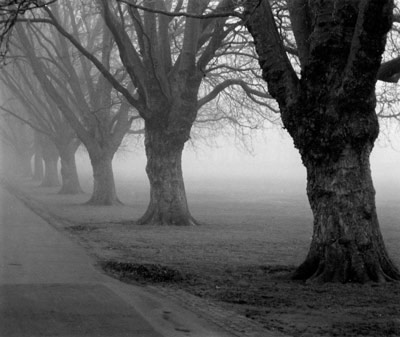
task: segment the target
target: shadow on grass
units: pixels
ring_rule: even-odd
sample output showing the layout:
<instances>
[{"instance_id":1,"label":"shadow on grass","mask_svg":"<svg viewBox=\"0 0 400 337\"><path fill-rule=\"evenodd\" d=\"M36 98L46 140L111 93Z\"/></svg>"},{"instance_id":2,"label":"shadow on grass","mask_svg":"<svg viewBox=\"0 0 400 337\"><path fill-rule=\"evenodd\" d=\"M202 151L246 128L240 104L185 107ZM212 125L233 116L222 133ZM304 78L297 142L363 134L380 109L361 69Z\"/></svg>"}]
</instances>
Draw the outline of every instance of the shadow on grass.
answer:
<instances>
[{"instance_id":1,"label":"shadow on grass","mask_svg":"<svg viewBox=\"0 0 400 337\"><path fill-rule=\"evenodd\" d=\"M123 281L134 281L142 284L155 283L172 283L181 282L188 278L181 272L159 264L144 264L113 261L101 261L100 264L101 268L109 275Z\"/></svg>"}]
</instances>

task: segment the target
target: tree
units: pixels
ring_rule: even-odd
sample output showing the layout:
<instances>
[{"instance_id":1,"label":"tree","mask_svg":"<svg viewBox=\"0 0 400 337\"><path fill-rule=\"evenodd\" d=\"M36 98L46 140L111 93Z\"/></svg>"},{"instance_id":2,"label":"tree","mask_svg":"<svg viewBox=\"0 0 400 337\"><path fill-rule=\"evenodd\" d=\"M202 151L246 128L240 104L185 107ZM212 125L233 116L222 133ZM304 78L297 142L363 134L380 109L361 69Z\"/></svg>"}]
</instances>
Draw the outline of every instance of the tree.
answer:
<instances>
[{"instance_id":1,"label":"tree","mask_svg":"<svg viewBox=\"0 0 400 337\"><path fill-rule=\"evenodd\" d=\"M125 6L120 2L97 0L102 10L102 15L116 42L122 62L138 94L137 100L129 100L145 121L145 145L147 160L146 170L150 183L150 202L146 212L137 223L148 225L193 225L197 223L190 213L187 201L181 166L182 154L185 144L190 138L191 129L201 107L216 97L224 90L233 85L241 86L248 96L259 96L260 100L270 98L265 92L254 90L243 80L222 80L202 97L201 88L205 78L212 76L212 62L224 54L223 42L229 41L234 44L238 22L219 14L226 11L233 12L234 6L230 0L224 0L219 2L190 0L187 4L187 11L195 16L173 20L167 13L178 13L184 4L181 0L175 3L169 1L145 2L143 7L127 0ZM205 13L211 13L205 21L195 17Z\"/></svg>"},{"instance_id":2,"label":"tree","mask_svg":"<svg viewBox=\"0 0 400 337\"><path fill-rule=\"evenodd\" d=\"M245 3L245 24L254 38L261 68L270 93L278 102L284 126L290 134L307 170L307 192L314 218L314 226L311 246L306 260L296 271L294 278L316 281L358 282L400 280L400 273L388 256L380 231L375 206L375 194L370 171L369 156L379 132L379 127L375 107L375 85L387 34L391 26L393 4L391 0L373 1L315 1L293 0L288 2L291 23L297 46L301 77L297 75L287 56L285 47L278 32L269 2L265 0L250 0Z\"/></svg>"},{"instance_id":3,"label":"tree","mask_svg":"<svg viewBox=\"0 0 400 337\"><path fill-rule=\"evenodd\" d=\"M42 30L38 30L32 25L27 25L30 35L19 23L16 28L19 44L29 61L36 77L43 89L51 98L87 149L93 169L94 184L92 196L88 203L98 205L111 205L120 203L116 193L112 164L113 157L126 133L129 131L132 121L136 118L129 105L123 98L119 97L108 81L85 59L79 56L61 35L47 25L47 34L42 34ZM93 8L89 5L81 5L79 15L68 1L62 9L54 6L51 14L53 19L58 23L62 23L71 27L73 32L73 39L81 45L86 44L86 51L94 58L100 57L99 64L109 73L118 77L123 81L125 76L118 68L118 64L115 60L113 49L114 43L108 29L104 26L100 16L90 12ZM43 20L29 20L37 25Z\"/></svg>"},{"instance_id":4,"label":"tree","mask_svg":"<svg viewBox=\"0 0 400 337\"><path fill-rule=\"evenodd\" d=\"M56 146L46 135L42 135L39 140L42 151L43 158L44 162L44 177L41 184L42 187L56 187L60 185L59 177L58 172L58 163L60 156Z\"/></svg>"},{"instance_id":5,"label":"tree","mask_svg":"<svg viewBox=\"0 0 400 337\"><path fill-rule=\"evenodd\" d=\"M163 224L188 225L197 223L190 214L187 203L181 168L181 158L184 145L189 138L191 129L200 108L215 98L223 91L232 86L239 86L250 100L262 102L270 98L265 90L255 90L254 79L247 83L240 77L234 80L221 77L221 81L211 90L204 90L204 79L219 73L218 67L213 72L213 63L227 51L229 45L237 45L236 37L244 34L237 20L228 19L226 12L234 14L235 2L228 0L218 2L206 0L198 1L191 0L186 3L182 1L143 2L144 7L131 1L104 1L96 0L95 2L101 10L101 14L118 47L119 55L125 71L129 75L128 80L118 78L79 39L74 26L64 20L60 21L56 11L49 6L44 7L44 17L37 16L19 21L50 23L65 37L92 63L109 82L143 118L145 123L145 143L148 160L147 171L151 187L151 198L148 209L143 217L138 222L142 224ZM192 14L183 19L173 20L174 16L179 16L182 8L187 10ZM71 7L71 2L57 1L65 8ZM96 9L88 3L93 17L97 14ZM205 13L206 20L201 20L196 17ZM229 116L226 120L238 121ZM83 140L78 131L78 136Z\"/></svg>"},{"instance_id":6,"label":"tree","mask_svg":"<svg viewBox=\"0 0 400 337\"><path fill-rule=\"evenodd\" d=\"M23 117L16 111L6 110L3 106L3 110L29 125L33 130L35 134L35 166L38 165L37 170L43 170L40 166L42 159L45 161L45 176L41 185L48 186L59 186L57 159L60 157L61 161L61 172L62 184L59 194L77 194L82 192L79 181L75 160L75 153L80 143L75 134L50 97L44 93L39 82L35 78L30 69L26 64L26 59L17 56L12 53L16 51L10 51L8 54L9 65L4 68L0 75L0 79L8 90L8 96L13 99L18 101L24 113Z\"/></svg>"},{"instance_id":7,"label":"tree","mask_svg":"<svg viewBox=\"0 0 400 337\"><path fill-rule=\"evenodd\" d=\"M40 136L39 132L35 131L34 134L34 153L33 174L33 180L36 181L42 181L44 177L44 173L43 156L42 151L39 140Z\"/></svg>"}]
</instances>

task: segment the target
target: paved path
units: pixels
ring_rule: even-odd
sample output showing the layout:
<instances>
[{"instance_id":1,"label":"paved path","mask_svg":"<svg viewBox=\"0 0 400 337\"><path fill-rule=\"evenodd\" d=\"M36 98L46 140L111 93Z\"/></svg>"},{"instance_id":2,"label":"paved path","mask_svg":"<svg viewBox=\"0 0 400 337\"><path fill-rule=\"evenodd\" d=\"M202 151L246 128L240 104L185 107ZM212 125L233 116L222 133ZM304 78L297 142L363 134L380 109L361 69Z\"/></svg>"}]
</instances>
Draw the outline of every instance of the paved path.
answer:
<instances>
[{"instance_id":1,"label":"paved path","mask_svg":"<svg viewBox=\"0 0 400 337\"><path fill-rule=\"evenodd\" d=\"M231 335L167 299L152 294L142 288L124 284L106 276L93 267L94 262L86 254L82 248L68 238L67 234L59 232L27 208L19 200L0 187L0 333L0 337L44 337L48 336L75 337L126 337L130 336L157 337L177 337L181 336L202 337L230 337Z\"/></svg>"}]
</instances>

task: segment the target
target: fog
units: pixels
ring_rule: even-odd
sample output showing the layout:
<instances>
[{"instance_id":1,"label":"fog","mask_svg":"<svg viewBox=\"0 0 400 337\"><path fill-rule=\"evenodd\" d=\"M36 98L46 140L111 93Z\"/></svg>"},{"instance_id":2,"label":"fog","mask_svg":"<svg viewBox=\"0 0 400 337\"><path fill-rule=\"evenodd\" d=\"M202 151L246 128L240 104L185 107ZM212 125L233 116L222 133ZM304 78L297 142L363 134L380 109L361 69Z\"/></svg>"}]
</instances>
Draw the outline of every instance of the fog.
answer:
<instances>
[{"instance_id":1,"label":"fog","mask_svg":"<svg viewBox=\"0 0 400 337\"><path fill-rule=\"evenodd\" d=\"M290 138L284 131L277 128L264 131L254 135L250 151L234 144L233 137L217 139L215 146L209 146L199 142L192 144L187 144L183 156L183 172L188 193L198 190L219 192L227 194L242 191L245 198L251 195L270 194L305 195L306 181L306 173L299 155ZM400 165L400 137L393 132L390 137L390 145L384 134L377 141L371 156L371 167L378 200L383 201L387 199L400 198L400 176L398 172ZM143 146L139 146L129 143L120 150L114 159L114 170L117 184L124 182L132 182L132 188L139 183L148 184L145 171L146 159ZM91 169L86 153L78 151L78 169L86 177L91 176Z\"/></svg>"}]
</instances>

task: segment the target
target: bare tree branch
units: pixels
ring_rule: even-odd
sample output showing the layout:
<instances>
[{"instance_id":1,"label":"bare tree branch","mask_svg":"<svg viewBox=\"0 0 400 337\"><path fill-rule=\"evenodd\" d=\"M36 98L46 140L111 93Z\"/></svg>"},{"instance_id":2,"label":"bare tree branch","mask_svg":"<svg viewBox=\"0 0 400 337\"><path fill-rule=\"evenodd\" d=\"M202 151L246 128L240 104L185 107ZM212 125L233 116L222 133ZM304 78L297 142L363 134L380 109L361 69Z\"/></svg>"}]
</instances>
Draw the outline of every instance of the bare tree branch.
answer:
<instances>
[{"instance_id":1,"label":"bare tree branch","mask_svg":"<svg viewBox=\"0 0 400 337\"><path fill-rule=\"evenodd\" d=\"M0 3L0 57L4 58L3 57L7 54L9 37L12 30L20 15L23 15L26 11L30 11L35 9L44 7L58 0L50 0L46 1L42 0L2 0Z\"/></svg>"},{"instance_id":2,"label":"bare tree branch","mask_svg":"<svg viewBox=\"0 0 400 337\"><path fill-rule=\"evenodd\" d=\"M198 101L198 108L200 108L212 100L221 92L230 86L237 85L241 86L248 96L251 95L256 95L256 96L268 99L272 99L272 96L264 92L258 91L252 88L244 81L240 79L229 79L214 87L214 89L209 93Z\"/></svg>"},{"instance_id":3,"label":"bare tree branch","mask_svg":"<svg viewBox=\"0 0 400 337\"><path fill-rule=\"evenodd\" d=\"M52 136L52 135L46 131L40 128L30 121L20 116L11 110L2 106L0 106L0 109L17 119L28 125L33 129L49 137L50 139Z\"/></svg>"},{"instance_id":4,"label":"bare tree branch","mask_svg":"<svg viewBox=\"0 0 400 337\"><path fill-rule=\"evenodd\" d=\"M242 19L243 15L240 13L234 11L214 13L204 14L199 14L184 12L174 12L161 10L147 7L136 4L136 0L116 0L126 4L135 8L153 13L160 14L171 17L182 17L202 19L221 18L226 17L230 17L234 16Z\"/></svg>"}]
</instances>

